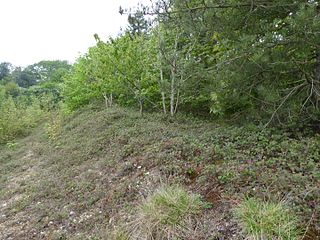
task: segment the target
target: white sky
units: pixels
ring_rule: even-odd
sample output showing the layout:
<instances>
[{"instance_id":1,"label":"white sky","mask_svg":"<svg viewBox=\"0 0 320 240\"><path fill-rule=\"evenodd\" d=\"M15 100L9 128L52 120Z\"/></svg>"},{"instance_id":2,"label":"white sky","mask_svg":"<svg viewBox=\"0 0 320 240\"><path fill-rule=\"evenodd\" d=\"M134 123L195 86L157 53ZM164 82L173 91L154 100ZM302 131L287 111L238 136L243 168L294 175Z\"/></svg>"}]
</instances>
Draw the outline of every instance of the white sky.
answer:
<instances>
[{"instance_id":1,"label":"white sky","mask_svg":"<svg viewBox=\"0 0 320 240\"><path fill-rule=\"evenodd\" d=\"M93 34L97 33L103 41L109 36L115 37L120 31L120 27L125 27L127 23L127 17L119 14L119 6L126 7L130 7L134 6L139 2L148 3L150 0L0 0L0 7L1 11L0 16L0 62L6 61L18 66L26 66L44 60L67 60L73 62L80 53L84 53L91 46L95 44Z\"/></svg>"}]
</instances>

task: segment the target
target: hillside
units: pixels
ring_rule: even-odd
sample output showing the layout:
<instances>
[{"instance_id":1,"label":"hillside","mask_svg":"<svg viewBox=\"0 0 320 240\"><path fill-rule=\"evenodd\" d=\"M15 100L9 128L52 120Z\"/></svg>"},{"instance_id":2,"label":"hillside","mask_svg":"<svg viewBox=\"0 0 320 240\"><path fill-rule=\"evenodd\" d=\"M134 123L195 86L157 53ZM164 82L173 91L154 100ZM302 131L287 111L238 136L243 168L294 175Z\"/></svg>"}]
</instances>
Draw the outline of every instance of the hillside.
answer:
<instances>
[{"instance_id":1,"label":"hillside","mask_svg":"<svg viewBox=\"0 0 320 240\"><path fill-rule=\"evenodd\" d=\"M170 236L177 234L177 239L243 239L255 233L246 229L246 219L236 212L244 201L280 202L280 207L272 216L276 220L277 212L285 216L285 212L281 207L286 205L295 220L300 239L319 239L320 220L320 161L319 136L302 136L298 133L287 133L274 129L263 130L252 126L240 127L210 122L180 115L173 119L160 114L147 113L142 117L135 111L115 107L108 109L90 106L82 109L52 126L48 138L48 125L42 125L37 128L27 137L0 147L0 239L130 239L144 239L143 228L151 226L140 226L145 218L141 211L158 189L172 188L174 195L180 189L194 198L185 197L184 199L197 199L205 204L191 211L196 200L184 212L179 210L176 221L171 225L166 221L158 221L159 226L153 229L149 236L161 235L164 228L168 229ZM181 220L185 228L179 229ZM162 234L161 239L168 239ZM150 211L158 211L156 207ZM155 201L156 205L162 201ZM183 222L180 217L186 218Z\"/></svg>"}]
</instances>

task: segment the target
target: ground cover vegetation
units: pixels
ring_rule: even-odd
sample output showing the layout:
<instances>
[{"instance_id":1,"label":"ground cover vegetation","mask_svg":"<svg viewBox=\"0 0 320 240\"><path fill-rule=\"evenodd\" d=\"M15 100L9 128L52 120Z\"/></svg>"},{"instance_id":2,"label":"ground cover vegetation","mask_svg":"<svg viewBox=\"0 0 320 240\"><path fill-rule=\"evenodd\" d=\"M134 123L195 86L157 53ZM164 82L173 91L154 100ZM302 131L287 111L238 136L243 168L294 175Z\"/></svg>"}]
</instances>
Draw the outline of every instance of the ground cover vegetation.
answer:
<instances>
[{"instance_id":1,"label":"ground cover vegetation","mask_svg":"<svg viewBox=\"0 0 320 240\"><path fill-rule=\"evenodd\" d=\"M0 153L1 167L1 222L1 238L6 239L162 239L245 239L249 237L256 239L303 239L317 239L319 224L319 136L294 138L278 129L269 128L262 131L258 127L252 126L241 127L197 119L178 114L174 119L165 117L160 113L145 113L142 118L138 111L116 107L106 109L103 104L92 104L55 123L61 124L53 139L47 133L46 126L41 125L28 137L16 140L15 146L2 145Z\"/></svg>"}]
</instances>

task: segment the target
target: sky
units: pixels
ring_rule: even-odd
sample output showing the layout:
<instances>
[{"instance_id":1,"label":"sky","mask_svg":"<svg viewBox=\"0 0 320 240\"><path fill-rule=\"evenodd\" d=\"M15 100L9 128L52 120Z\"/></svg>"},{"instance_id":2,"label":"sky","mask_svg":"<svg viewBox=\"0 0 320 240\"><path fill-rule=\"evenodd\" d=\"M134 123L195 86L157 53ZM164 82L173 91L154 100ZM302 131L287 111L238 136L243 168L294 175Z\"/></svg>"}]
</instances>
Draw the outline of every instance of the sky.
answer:
<instances>
[{"instance_id":1,"label":"sky","mask_svg":"<svg viewBox=\"0 0 320 240\"><path fill-rule=\"evenodd\" d=\"M118 35L121 27L124 28L127 23L127 17L119 15L119 6L126 8L136 6L138 2L147 3L151 0L0 0L0 7L1 11L0 18L0 62L9 62L16 66L20 66L24 67L38 62L42 60L67 60L72 63L81 53L85 53L89 47L96 43L93 36L96 32L102 40L106 40L110 36L114 37Z\"/></svg>"}]
</instances>

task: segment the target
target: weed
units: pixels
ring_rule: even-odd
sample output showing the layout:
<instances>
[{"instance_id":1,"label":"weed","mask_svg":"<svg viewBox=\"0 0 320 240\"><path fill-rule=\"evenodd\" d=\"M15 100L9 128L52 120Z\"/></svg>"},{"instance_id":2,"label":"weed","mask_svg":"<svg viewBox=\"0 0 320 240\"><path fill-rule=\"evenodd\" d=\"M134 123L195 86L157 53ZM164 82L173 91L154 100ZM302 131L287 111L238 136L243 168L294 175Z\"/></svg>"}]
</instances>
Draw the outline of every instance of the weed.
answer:
<instances>
[{"instance_id":1,"label":"weed","mask_svg":"<svg viewBox=\"0 0 320 240\"><path fill-rule=\"evenodd\" d=\"M228 170L224 172L220 175L218 177L219 182L222 184L230 183L233 179L235 175L235 173L231 171Z\"/></svg>"},{"instance_id":2,"label":"weed","mask_svg":"<svg viewBox=\"0 0 320 240\"><path fill-rule=\"evenodd\" d=\"M6 147L7 145L7 148L11 150L15 150L16 149L18 144L15 142L7 142Z\"/></svg>"}]
</instances>

